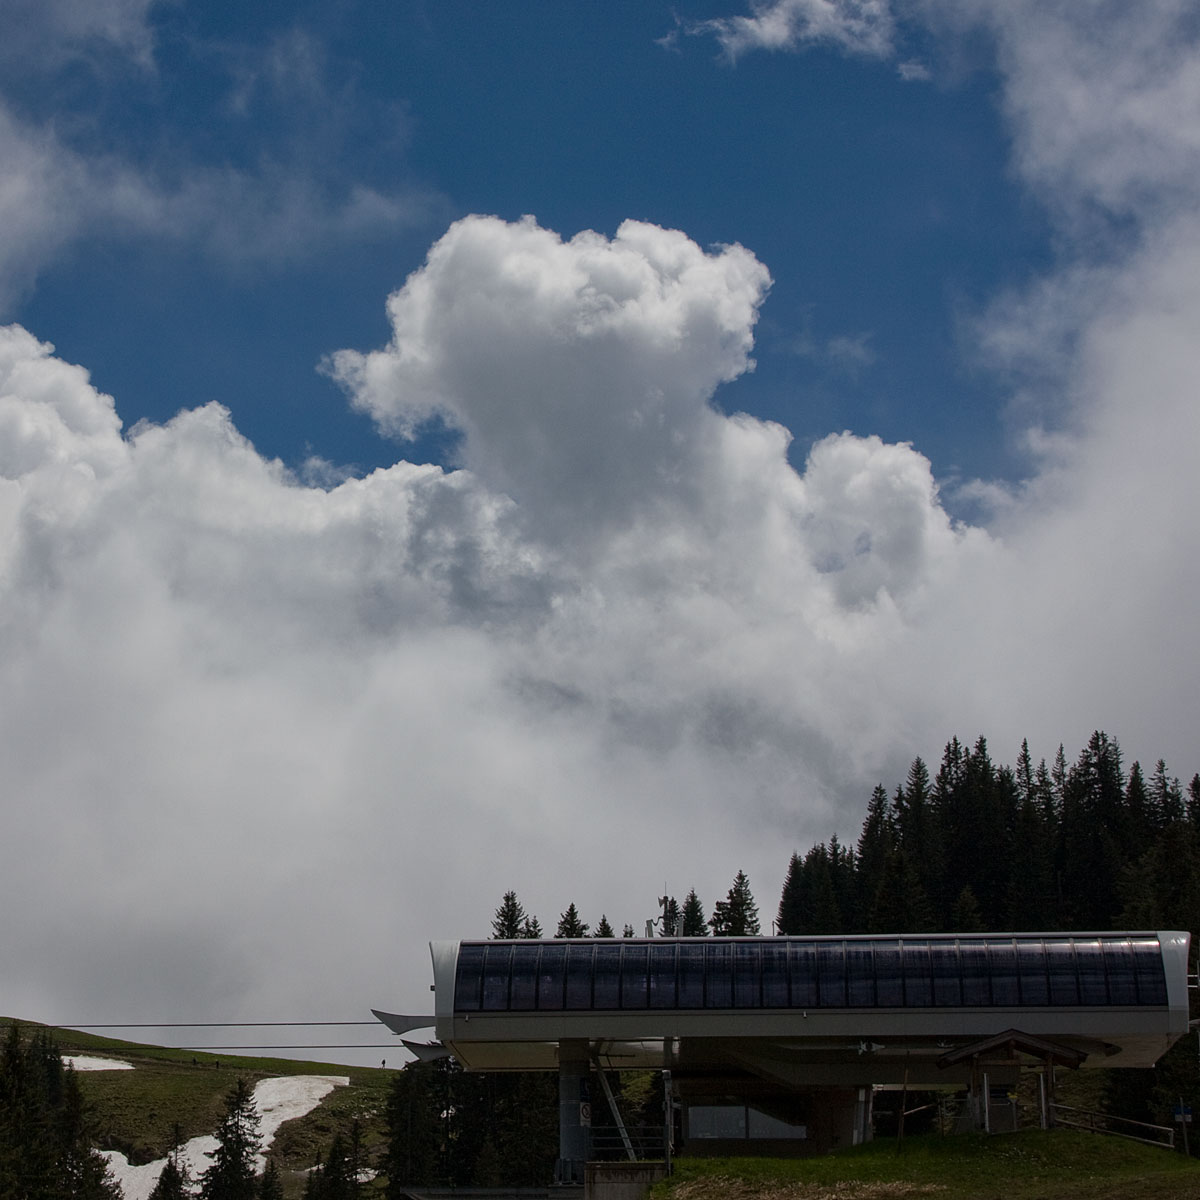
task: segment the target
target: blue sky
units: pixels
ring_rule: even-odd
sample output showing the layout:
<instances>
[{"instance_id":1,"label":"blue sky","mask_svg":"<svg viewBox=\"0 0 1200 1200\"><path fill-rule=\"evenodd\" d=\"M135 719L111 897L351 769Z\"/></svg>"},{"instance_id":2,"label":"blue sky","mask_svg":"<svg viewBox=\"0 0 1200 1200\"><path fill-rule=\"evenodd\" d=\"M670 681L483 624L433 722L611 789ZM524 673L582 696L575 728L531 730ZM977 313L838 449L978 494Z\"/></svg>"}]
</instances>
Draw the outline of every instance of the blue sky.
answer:
<instances>
[{"instance_id":1,"label":"blue sky","mask_svg":"<svg viewBox=\"0 0 1200 1200\"><path fill-rule=\"evenodd\" d=\"M1200 581L1195 461L1200 439L1200 25L1188 0L715 0L709 4L608 3L225 5L188 0L0 0L0 367L0 906L33 915L0 933L0 1011L47 1020L268 1020L308 997L306 1016L350 1020L374 1007L411 1012L428 997L427 940L478 935L510 887L548 929L573 901L586 920L641 927L665 887L711 905L745 869L764 914L773 912L790 854L834 834L853 841L873 787L895 787L913 759L985 735L997 762L1077 754L1096 728L1119 740L1126 758L1189 779L1198 768L1195 607Z\"/></svg>"},{"instance_id":2,"label":"blue sky","mask_svg":"<svg viewBox=\"0 0 1200 1200\"><path fill-rule=\"evenodd\" d=\"M794 432L799 463L813 440L843 429L916 444L946 481L979 475L1016 478L1029 468L1005 425L1003 388L973 363L962 329L1000 287L1022 283L1048 256L1048 221L1011 176L994 72L982 55L946 64L916 32L905 40L903 61L922 63L931 77L904 80L894 60L864 60L818 44L801 55L765 52L732 63L698 23L724 14L720 5L455 5L153 6L146 12L154 64L68 60L14 88L21 112L53 124L77 151L128 160L169 188L200 172L242 171L266 187L303 185L333 209L359 186L393 199L405 213L347 236L296 228L259 257L254 246L221 247L187 233L150 236L128 226L83 239L45 268L9 311L117 395L127 424L218 399L261 451L297 466L310 453L362 469L392 463L396 455L315 368L323 355L342 345L368 346L385 334L382 298L401 283L450 221L469 212L535 218L566 236L590 228L610 235L627 216L683 230L702 245L740 241L766 264L775 282L761 313L754 371L716 397L719 405L780 421ZM405 453L442 457L447 447L435 441ZM237 209L208 219L239 225Z\"/></svg>"}]
</instances>

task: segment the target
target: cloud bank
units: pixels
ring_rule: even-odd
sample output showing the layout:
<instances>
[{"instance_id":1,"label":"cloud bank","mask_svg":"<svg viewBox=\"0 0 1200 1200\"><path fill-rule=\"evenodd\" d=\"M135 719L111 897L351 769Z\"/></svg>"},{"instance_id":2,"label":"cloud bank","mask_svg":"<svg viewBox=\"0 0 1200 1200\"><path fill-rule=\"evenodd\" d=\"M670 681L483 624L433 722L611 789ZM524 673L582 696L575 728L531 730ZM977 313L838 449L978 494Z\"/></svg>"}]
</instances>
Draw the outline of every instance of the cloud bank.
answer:
<instances>
[{"instance_id":1,"label":"cloud bank","mask_svg":"<svg viewBox=\"0 0 1200 1200\"><path fill-rule=\"evenodd\" d=\"M423 1004L426 939L483 933L502 892L512 886L549 927L572 900L588 918L641 925L662 885L713 901L744 867L769 914L791 849L856 827L871 785L898 781L912 756L982 732L1006 760L1028 734L1038 755L1077 748L1097 726L1182 774L1196 770L1193 599L1200 588L1200 536L1195 527L1200 229L1185 170L1189 133L1172 122L1194 62L1165 3L1152 9L1167 47L1054 14L1072 52L1045 59L1038 22L1026 27L983 5L1004 78L1018 170L1060 215L1064 265L982 315L979 342L1010 377L1036 459L1021 489L978 488L995 502L987 528L953 523L919 449L836 432L815 444L802 471L789 466L785 428L713 407L720 388L751 368L754 324L770 283L767 267L743 246L701 248L682 232L627 221L610 237L471 216L453 224L387 305L392 334L384 347L334 351L325 367L385 432L405 438L433 419L460 431L461 470L403 463L322 491L261 457L217 404L125 431L115 401L23 327L0 331L0 737L9 805L0 853L0 897L34 916L0 933L8 1011L54 1020L252 1018L275 1014L334 1017ZM1060 86L1048 72L1115 102L1079 118L1077 141L1062 141ZM1138 179L1121 164L1125 134L1140 121L1160 132ZM1096 213L1123 224L1092 241ZM1087 132L1110 111L1112 143Z\"/></svg>"}]
</instances>

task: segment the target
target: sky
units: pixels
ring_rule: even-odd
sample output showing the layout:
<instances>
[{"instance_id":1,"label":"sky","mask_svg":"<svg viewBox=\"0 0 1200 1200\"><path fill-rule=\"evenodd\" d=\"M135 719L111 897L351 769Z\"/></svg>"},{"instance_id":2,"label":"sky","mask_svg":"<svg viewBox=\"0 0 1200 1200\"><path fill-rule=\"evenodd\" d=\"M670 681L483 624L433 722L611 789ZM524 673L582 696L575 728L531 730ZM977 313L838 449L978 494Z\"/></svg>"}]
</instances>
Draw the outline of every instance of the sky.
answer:
<instances>
[{"instance_id":1,"label":"sky","mask_svg":"<svg viewBox=\"0 0 1200 1200\"><path fill-rule=\"evenodd\" d=\"M50 1022L333 1020L429 1009L428 939L481 937L509 888L550 932L567 906L641 930L664 891L714 904L744 869L768 923L791 855L835 834L853 842L873 786L894 789L917 754L935 765L948 738L986 738L996 761L1078 754L1095 728L1118 738L1126 757L1188 779L1198 769L1195 602L1200 586L1195 460L1200 438L1200 19L1186 0L766 0L238 5L192 0L0 0L8 36L0 48L0 902L11 918L0 934L0 1012Z\"/></svg>"}]
</instances>

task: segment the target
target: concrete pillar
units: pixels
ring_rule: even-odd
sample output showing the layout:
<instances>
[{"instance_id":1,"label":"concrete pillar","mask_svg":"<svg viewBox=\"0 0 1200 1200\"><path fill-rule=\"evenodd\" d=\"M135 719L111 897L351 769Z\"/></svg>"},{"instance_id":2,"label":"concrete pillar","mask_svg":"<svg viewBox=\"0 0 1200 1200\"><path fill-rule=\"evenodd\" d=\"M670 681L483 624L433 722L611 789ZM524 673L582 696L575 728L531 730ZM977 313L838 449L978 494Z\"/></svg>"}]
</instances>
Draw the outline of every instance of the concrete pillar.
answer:
<instances>
[{"instance_id":1,"label":"concrete pillar","mask_svg":"<svg viewBox=\"0 0 1200 1200\"><path fill-rule=\"evenodd\" d=\"M587 1039L568 1039L559 1043L559 1108L560 1150L555 1175L555 1182L561 1184L583 1184L586 1163L590 1156L590 1136L591 1110L589 1090L590 1060Z\"/></svg>"}]
</instances>

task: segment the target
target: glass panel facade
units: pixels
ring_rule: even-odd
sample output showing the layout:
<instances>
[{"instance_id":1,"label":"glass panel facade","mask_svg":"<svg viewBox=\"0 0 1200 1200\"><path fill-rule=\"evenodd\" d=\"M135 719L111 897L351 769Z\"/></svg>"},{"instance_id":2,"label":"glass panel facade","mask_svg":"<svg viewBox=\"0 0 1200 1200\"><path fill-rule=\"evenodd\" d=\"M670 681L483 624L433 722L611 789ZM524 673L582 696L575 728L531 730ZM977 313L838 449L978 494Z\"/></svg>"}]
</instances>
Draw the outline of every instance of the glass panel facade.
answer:
<instances>
[{"instance_id":1,"label":"glass panel facade","mask_svg":"<svg viewBox=\"0 0 1200 1200\"><path fill-rule=\"evenodd\" d=\"M899 941L876 942L874 948L874 960L876 1003L879 1007L901 1007L904 1003L904 994L901 950Z\"/></svg>"},{"instance_id":2,"label":"glass panel facade","mask_svg":"<svg viewBox=\"0 0 1200 1200\"><path fill-rule=\"evenodd\" d=\"M511 945L498 943L486 948L483 976L483 988L482 1007L483 1011L505 1011L508 1007L508 996L511 965Z\"/></svg>"},{"instance_id":3,"label":"glass panel facade","mask_svg":"<svg viewBox=\"0 0 1200 1200\"><path fill-rule=\"evenodd\" d=\"M705 997L705 1007L710 1008L727 1008L732 1007L733 988L732 983L732 957L730 944L710 941L704 945L706 978Z\"/></svg>"},{"instance_id":4,"label":"glass panel facade","mask_svg":"<svg viewBox=\"0 0 1200 1200\"><path fill-rule=\"evenodd\" d=\"M801 938L499 942L460 943L456 970L454 1007L457 1012L677 1009L1003 1007L1166 1005L1166 982L1160 946L1155 938L1098 937L1060 938L805 939Z\"/></svg>"},{"instance_id":5,"label":"glass panel facade","mask_svg":"<svg viewBox=\"0 0 1200 1200\"><path fill-rule=\"evenodd\" d=\"M567 963L564 1007L569 1010L585 1010L592 1008L592 983L593 963L592 958L593 946L579 944L572 944L567 947Z\"/></svg>"},{"instance_id":6,"label":"glass panel facade","mask_svg":"<svg viewBox=\"0 0 1200 1200\"><path fill-rule=\"evenodd\" d=\"M539 963L538 997L537 1002L539 1010L556 1010L564 1008L564 993L567 947L563 945L547 944L542 947Z\"/></svg>"},{"instance_id":7,"label":"glass panel facade","mask_svg":"<svg viewBox=\"0 0 1200 1200\"><path fill-rule=\"evenodd\" d=\"M874 1007L876 1002L875 994L874 957L871 944L864 942L851 942L846 945L846 967L847 1001L851 1007Z\"/></svg>"},{"instance_id":8,"label":"glass panel facade","mask_svg":"<svg viewBox=\"0 0 1200 1200\"><path fill-rule=\"evenodd\" d=\"M509 1010L518 1011L534 1010L536 1004L538 973L539 945L535 943L529 945L516 945L512 950L509 1002Z\"/></svg>"},{"instance_id":9,"label":"glass panel facade","mask_svg":"<svg viewBox=\"0 0 1200 1200\"><path fill-rule=\"evenodd\" d=\"M622 946L618 943L602 942L594 949L593 976L593 994L592 1007L599 1009L614 1009L619 1007L621 978L620 971Z\"/></svg>"},{"instance_id":10,"label":"glass panel facade","mask_svg":"<svg viewBox=\"0 0 1200 1200\"><path fill-rule=\"evenodd\" d=\"M648 949L645 945L627 944L622 947L621 972L621 1007L633 1009L644 1009L648 1007L648 981L647 977Z\"/></svg>"},{"instance_id":11,"label":"glass panel facade","mask_svg":"<svg viewBox=\"0 0 1200 1200\"><path fill-rule=\"evenodd\" d=\"M846 1003L846 980L845 943L841 942L819 943L817 949L818 984L819 1006L824 1007L844 1007Z\"/></svg>"},{"instance_id":12,"label":"glass panel facade","mask_svg":"<svg viewBox=\"0 0 1200 1200\"><path fill-rule=\"evenodd\" d=\"M959 956L962 979L962 1002L964 1006L990 1006L992 1001L988 951L987 944L979 940L964 940L959 942Z\"/></svg>"},{"instance_id":13,"label":"glass panel facade","mask_svg":"<svg viewBox=\"0 0 1200 1200\"><path fill-rule=\"evenodd\" d=\"M678 1001L680 1009L696 1009L704 1007L704 947L702 943L680 943L678 961Z\"/></svg>"},{"instance_id":14,"label":"glass panel facade","mask_svg":"<svg viewBox=\"0 0 1200 1200\"><path fill-rule=\"evenodd\" d=\"M733 972L734 1006L740 1008L755 1008L762 1006L761 971L762 959L761 944L747 943L735 943L733 949Z\"/></svg>"},{"instance_id":15,"label":"glass panel facade","mask_svg":"<svg viewBox=\"0 0 1200 1200\"><path fill-rule=\"evenodd\" d=\"M1040 940L1018 940L1016 946L1021 1005L1028 1007L1043 1006L1049 1004L1049 988L1047 976L1045 947Z\"/></svg>"},{"instance_id":16,"label":"glass panel facade","mask_svg":"<svg viewBox=\"0 0 1200 1200\"><path fill-rule=\"evenodd\" d=\"M788 980L787 944L773 941L762 945L761 951L762 965L762 1002L765 1007L778 1008L787 1008L790 1003Z\"/></svg>"}]
</instances>

